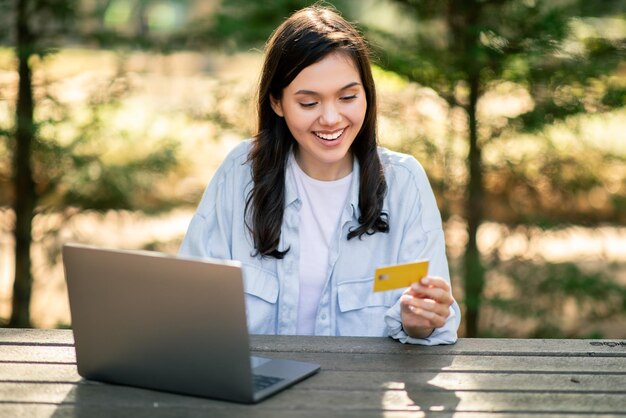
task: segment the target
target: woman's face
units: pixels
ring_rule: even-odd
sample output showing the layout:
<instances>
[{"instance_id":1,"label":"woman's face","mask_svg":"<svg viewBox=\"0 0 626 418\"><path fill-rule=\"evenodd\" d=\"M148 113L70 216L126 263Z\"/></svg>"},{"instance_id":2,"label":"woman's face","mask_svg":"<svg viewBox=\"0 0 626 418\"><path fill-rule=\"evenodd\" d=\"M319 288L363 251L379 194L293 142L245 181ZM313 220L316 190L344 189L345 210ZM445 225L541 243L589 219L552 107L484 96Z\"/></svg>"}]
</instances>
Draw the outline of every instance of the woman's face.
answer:
<instances>
[{"instance_id":1,"label":"woman's face","mask_svg":"<svg viewBox=\"0 0 626 418\"><path fill-rule=\"evenodd\" d=\"M284 89L280 100L272 99L272 107L276 114L284 118L289 129L299 145L296 152L296 159L301 168L311 177L321 180L332 180L344 177L352 171L352 155L350 148L363 124L367 107L365 92L359 72L351 58L341 53L332 53L321 60L303 69L291 83Z\"/></svg>"}]
</instances>

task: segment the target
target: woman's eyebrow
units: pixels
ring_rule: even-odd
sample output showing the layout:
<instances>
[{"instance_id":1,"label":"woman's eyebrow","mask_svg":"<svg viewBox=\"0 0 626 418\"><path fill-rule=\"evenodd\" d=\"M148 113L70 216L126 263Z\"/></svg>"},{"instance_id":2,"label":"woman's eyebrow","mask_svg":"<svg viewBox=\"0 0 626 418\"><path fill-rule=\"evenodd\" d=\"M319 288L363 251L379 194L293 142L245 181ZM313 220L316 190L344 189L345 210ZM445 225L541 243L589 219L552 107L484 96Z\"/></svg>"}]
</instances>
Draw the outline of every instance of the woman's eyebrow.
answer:
<instances>
[{"instance_id":1,"label":"woman's eyebrow","mask_svg":"<svg viewBox=\"0 0 626 418\"><path fill-rule=\"evenodd\" d=\"M311 90L302 89L295 92L294 95L317 95L320 94L316 92ZM355 86L361 85L361 83L355 81L350 83L349 83L338 90L342 91Z\"/></svg>"}]
</instances>

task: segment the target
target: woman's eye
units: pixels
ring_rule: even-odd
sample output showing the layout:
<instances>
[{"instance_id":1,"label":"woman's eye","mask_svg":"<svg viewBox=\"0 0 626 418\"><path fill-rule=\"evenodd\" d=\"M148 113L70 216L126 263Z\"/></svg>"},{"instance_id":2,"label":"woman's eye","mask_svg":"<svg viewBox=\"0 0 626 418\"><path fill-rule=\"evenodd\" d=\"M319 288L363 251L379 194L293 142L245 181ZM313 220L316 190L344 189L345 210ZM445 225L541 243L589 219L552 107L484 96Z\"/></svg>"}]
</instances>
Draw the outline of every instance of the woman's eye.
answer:
<instances>
[{"instance_id":1,"label":"woman's eye","mask_svg":"<svg viewBox=\"0 0 626 418\"><path fill-rule=\"evenodd\" d=\"M351 95L349 96L344 96L340 98L343 101L351 101L357 98L357 95Z\"/></svg>"},{"instance_id":2,"label":"woman's eye","mask_svg":"<svg viewBox=\"0 0 626 418\"><path fill-rule=\"evenodd\" d=\"M316 105L318 103L316 102L311 102L307 103L300 103L300 105L304 108L310 108Z\"/></svg>"}]
</instances>

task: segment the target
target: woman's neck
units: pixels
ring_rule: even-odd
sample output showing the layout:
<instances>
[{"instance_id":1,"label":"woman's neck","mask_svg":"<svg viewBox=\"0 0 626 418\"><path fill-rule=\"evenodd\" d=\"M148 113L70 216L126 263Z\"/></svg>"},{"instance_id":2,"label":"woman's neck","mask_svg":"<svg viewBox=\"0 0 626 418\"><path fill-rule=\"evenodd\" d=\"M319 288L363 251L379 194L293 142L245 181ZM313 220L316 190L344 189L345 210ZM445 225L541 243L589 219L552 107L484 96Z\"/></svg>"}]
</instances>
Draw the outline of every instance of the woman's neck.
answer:
<instances>
[{"instance_id":1,"label":"woman's neck","mask_svg":"<svg viewBox=\"0 0 626 418\"><path fill-rule=\"evenodd\" d=\"M325 163L317 161L310 161L303 157L296 147L294 150L295 159L299 167L310 177L317 180L326 181L331 181L338 180L345 177L351 173L353 168L353 157L351 152L347 153L344 158L339 161L330 163Z\"/></svg>"}]
</instances>

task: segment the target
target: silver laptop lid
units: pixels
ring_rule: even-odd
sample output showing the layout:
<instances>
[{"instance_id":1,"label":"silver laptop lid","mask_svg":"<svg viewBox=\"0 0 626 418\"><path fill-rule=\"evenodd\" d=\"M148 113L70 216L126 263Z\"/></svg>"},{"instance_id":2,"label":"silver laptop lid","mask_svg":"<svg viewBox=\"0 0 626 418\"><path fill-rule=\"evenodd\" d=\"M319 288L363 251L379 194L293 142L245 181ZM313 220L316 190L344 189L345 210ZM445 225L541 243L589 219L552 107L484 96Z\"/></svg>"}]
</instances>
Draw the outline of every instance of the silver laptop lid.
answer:
<instances>
[{"instance_id":1,"label":"silver laptop lid","mask_svg":"<svg viewBox=\"0 0 626 418\"><path fill-rule=\"evenodd\" d=\"M66 275L79 374L86 378L195 395L243 401L252 399L252 380L241 265L235 261L216 261L183 259L152 252L108 250L85 246L68 244L63 247L63 257Z\"/></svg>"}]
</instances>

